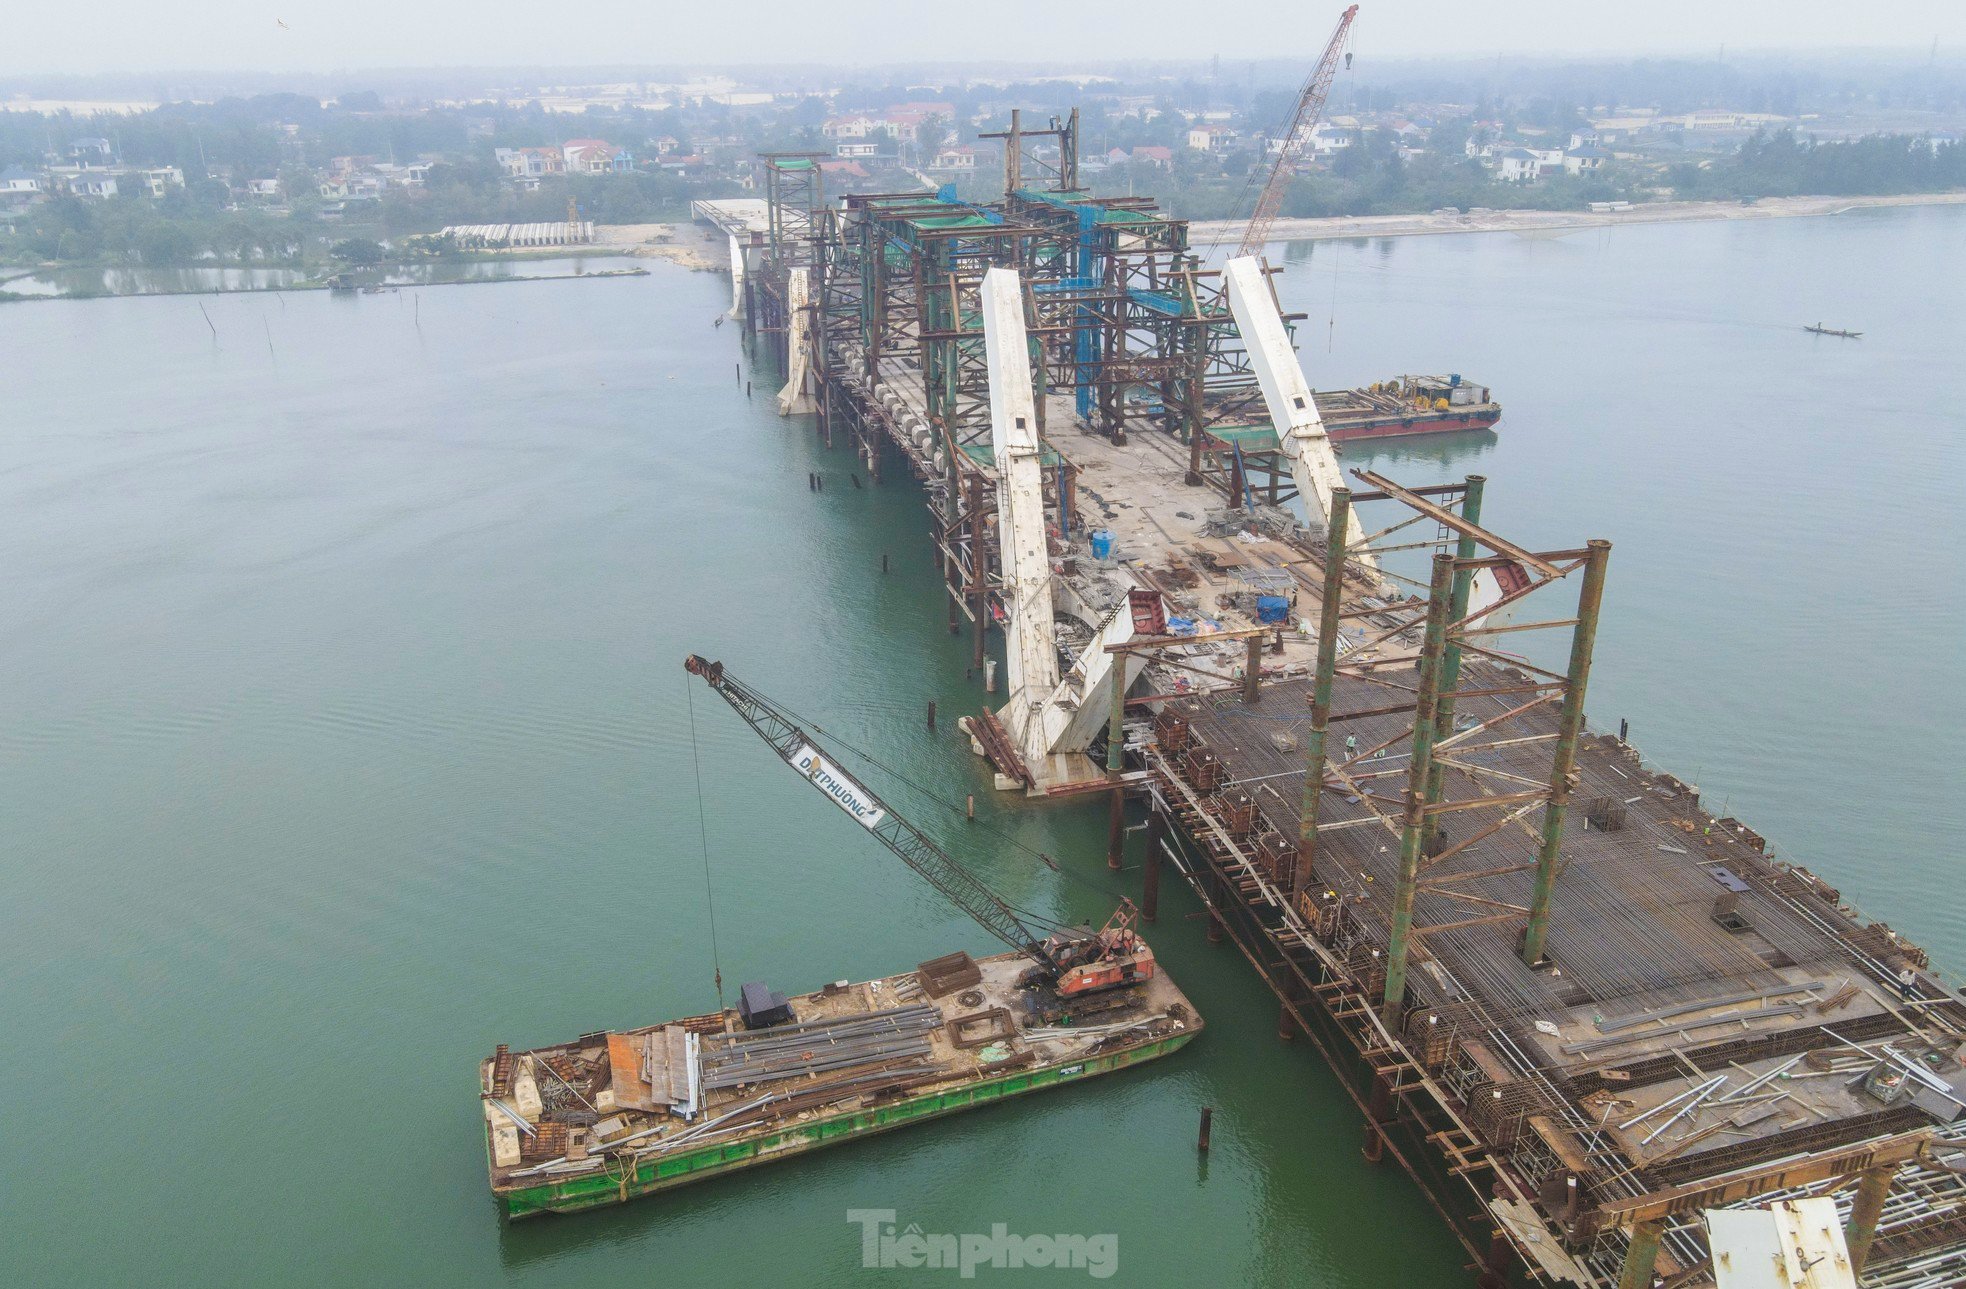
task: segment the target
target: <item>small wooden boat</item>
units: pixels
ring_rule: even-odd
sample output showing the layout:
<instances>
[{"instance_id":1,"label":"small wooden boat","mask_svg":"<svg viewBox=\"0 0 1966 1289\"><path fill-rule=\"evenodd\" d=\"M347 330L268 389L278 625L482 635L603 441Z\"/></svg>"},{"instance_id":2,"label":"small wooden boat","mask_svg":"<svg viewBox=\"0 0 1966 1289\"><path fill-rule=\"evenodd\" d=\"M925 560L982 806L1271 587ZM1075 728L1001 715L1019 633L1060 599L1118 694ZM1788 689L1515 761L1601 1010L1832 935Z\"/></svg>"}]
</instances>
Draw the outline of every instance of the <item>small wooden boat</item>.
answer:
<instances>
[{"instance_id":1,"label":"small wooden boat","mask_svg":"<svg viewBox=\"0 0 1966 1289\"><path fill-rule=\"evenodd\" d=\"M1826 328L1819 323L1814 325L1805 326L1804 330L1814 334L1846 338L1860 338L1863 333L1859 331Z\"/></svg>"}]
</instances>

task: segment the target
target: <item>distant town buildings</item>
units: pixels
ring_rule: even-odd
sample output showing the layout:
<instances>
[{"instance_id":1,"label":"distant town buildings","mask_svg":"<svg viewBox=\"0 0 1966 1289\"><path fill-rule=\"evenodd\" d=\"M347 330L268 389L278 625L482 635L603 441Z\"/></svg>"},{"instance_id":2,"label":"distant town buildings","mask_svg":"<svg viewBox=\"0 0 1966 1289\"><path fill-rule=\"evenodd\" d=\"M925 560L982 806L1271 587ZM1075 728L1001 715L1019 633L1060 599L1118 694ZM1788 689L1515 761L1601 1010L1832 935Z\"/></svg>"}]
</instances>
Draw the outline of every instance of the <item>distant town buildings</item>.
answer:
<instances>
[{"instance_id":1,"label":"distant town buildings","mask_svg":"<svg viewBox=\"0 0 1966 1289\"><path fill-rule=\"evenodd\" d=\"M0 196L11 197L33 196L44 191L40 174L20 166L11 166L0 171Z\"/></svg>"},{"instance_id":2,"label":"distant town buildings","mask_svg":"<svg viewBox=\"0 0 1966 1289\"><path fill-rule=\"evenodd\" d=\"M828 119L821 125L821 134L827 139L835 142L864 139L880 131L879 123L872 117L863 114Z\"/></svg>"},{"instance_id":3,"label":"distant town buildings","mask_svg":"<svg viewBox=\"0 0 1966 1289\"><path fill-rule=\"evenodd\" d=\"M11 152L0 175L0 209L12 222L37 204L63 199L182 202L188 182L201 209L222 203L353 218L379 203L428 203L446 218L536 218L563 204L569 185L580 200L622 175L647 177L619 207L654 210L695 197L719 197L760 188L759 147L818 153L828 194L953 185L965 196L987 193L1002 170L1000 144L975 135L1001 129L1013 108L1035 130L1067 101L1084 105L1081 174L1097 192L1119 192L1154 171L1153 185L1218 207L1239 189L1244 173L1284 147L1274 120L1253 118L1248 103L1275 104L1224 84L1201 91L1192 82L1144 77L985 81L969 78L958 88L775 89L722 78L509 88L429 105L390 101L383 112L401 116L434 109L453 116L455 145L425 154L321 156L325 140L363 137L319 127L308 112L262 127L270 146L227 168L146 137L147 152L122 157L118 141L138 137L101 115L67 128L107 131L111 137L69 137L56 125L33 158ZM1471 183L1591 185L1577 197L1621 198L1664 185L1670 168L1685 160L1709 166L1757 131L1809 123L1811 119L1711 107L1685 113L1611 104L1579 111L1546 102L1391 101L1379 92L1353 97L1303 138L1306 171L1330 173L1334 188L1398 160L1414 162L1418 183L1445 195ZM1956 132L1914 135L1935 151L1959 142ZM1035 167L1057 158L1046 142L1027 145ZM556 194L553 202L515 200L543 189ZM455 209L475 195L485 212Z\"/></svg>"},{"instance_id":4,"label":"distant town buildings","mask_svg":"<svg viewBox=\"0 0 1966 1289\"><path fill-rule=\"evenodd\" d=\"M1204 124L1191 127L1186 134L1187 147L1199 152L1210 153L1220 153L1230 150L1237 137L1234 131L1223 125L1215 124Z\"/></svg>"},{"instance_id":5,"label":"distant town buildings","mask_svg":"<svg viewBox=\"0 0 1966 1289\"><path fill-rule=\"evenodd\" d=\"M589 139L576 139L562 145L563 162L566 173L595 175L613 173L624 173L633 169L633 158L626 149L615 147L603 140Z\"/></svg>"},{"instance_id":6,"label":"distant town buildings","mask_svg":"<svg viewBox=\"0 0 1966 1289\"><path fill-rule=\"evenodd\" d=\"M1593 145L1574 146L1564 153L1562 163L1565 172L1572 175L1592 174L1601 169L1610 158L1610 153Z\"/></svg>"},{"instance_id":7,"label":"distant town buildings","mask_svg":"<svg viewBox=\"0 0 1966 1289\"><path fill-rule=\"evenodd\" d=\"M974 172L977 165L978 151L975 147L967 145L946 146L937 151L928 166L929 171L959 173Z\"/></svg>"},{"instance_id":8,"label":"distant town buildings","mask_svg":"<svg viewBox=\"0 0 1966 1289\"><path fill-rule=\"evenodd\" d=\"M60 195L99 200L128 194L160 199L186 186L184 171L174 166L131 166L120 163L111 140L98 137L74 139L50 151L39 168L13 164L0 171L0 200L11 208Z\"/></svg>"},{"instance_id":9,"label":"distant town buildings","mask_svg":"<svg viewBox=\"0 0 1966 1289\"><path fill-rule=\"evenodd\" d=\"M932 121L941 120L945 129L955 121L955 106L947 102L909 102L875 112L854 112L827 118L820 127L821 137L835 145L836 156L870 156L881 150L876 146L873 151L850 150L841 146L885 139L897 142L916 139L918 132ZM928 143L937 145L944 140L938 137Z\"/></svg>"},{"instance_id":10,"label":"distant town buildings","mask_svg":"<svg viewBox=\"0 0 1966 1289\"><path fill-rule=\"evenodd\" d=\"M1162 169L1171 168L1173 161L1173 149L1165 146L1151 145L1135 146L1129 153L1124 154L1124 159L1134 165Z\"/></svg>"},{"instance_id":11,"label":"distant town buildings","mask_svg":"<svg viewBox=\"0 0 1966 1289\"><path fill-rule=\"evenodd\" d=\"M131 170L127 172L133 180L140 182L147 195L154 199L162 199L172 188L184 188L185 180L183 172L175 167L156 167Z\"/></svg>"},{"instance_id":12,"label":"distant town buildings","mask_svg":"<svg viewBox=\"0 0 1966 1289\"><path fill-rule=\"evenodd\" d=\"M1313 128L1310 140L1313 154L1328 157L1354 144L1357 134L1358 124L1355 118L1345 117L1322 123Z\"/></svg>"},{"instance_id":13,"label":"distant town buildings","mask_svg":"<svg viewBox=\"0 0 1966 1289\"><path fill-rule=\"evenodd\" d=\"M68 147L67 155L70 162L77 167L107 166L113 163L113 147L109 140L102 138L75 139Z\"/></svg>"},{"instance_id":14,"label":"distant town buildings","mask_svg":"<svg viewBox=\"0 0 1966 1289\"><path fill-rule=\"evenodd\" d=\"M1536 153L1524 148L1516 147L1502 152L1499 157L1499 176L1504 182L1515 183L1531 182L1540 177L1542 162Z\"/></svg>"},{"instance_id":15,"label":"distant town buildings","mask_svg":"<svg viewBox=\"0 0 1966 1289\"><path fill-rule=\"evenodd\" d=\"M538 189L541 179L549 175L566 173L565 153L561 148L528 147L516 149L495 148L494 157L506 177L519 181L519 187L528 191Z\"/></svg>"}]
</instances>

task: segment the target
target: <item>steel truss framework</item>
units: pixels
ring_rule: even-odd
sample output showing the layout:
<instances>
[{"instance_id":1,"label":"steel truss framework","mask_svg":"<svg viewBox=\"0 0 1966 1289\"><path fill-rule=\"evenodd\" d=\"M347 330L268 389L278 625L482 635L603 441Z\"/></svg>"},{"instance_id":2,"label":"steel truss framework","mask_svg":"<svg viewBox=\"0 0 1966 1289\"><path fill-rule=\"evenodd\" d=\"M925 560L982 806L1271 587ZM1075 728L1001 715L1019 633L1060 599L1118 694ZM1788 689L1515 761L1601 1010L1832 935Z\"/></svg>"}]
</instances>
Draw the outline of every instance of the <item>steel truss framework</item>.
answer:
<instances>
[{"instance_id":1,"label":"steel truss framework","mask_svg":"<svg viewBox=\"0 0 1966 1289\"><path fill-rule=\"evenodd\" d=\"M786 279L795 267L811 271L819 433L829 442L844 432L874 479L900 458L928 485L938 557L949 589L951 630L974 624L976 664L982 665L999 571L993 537L994 471L978 289L987 268L1015 267L1024 282L1050 516L1062 532L1076 525L1075 467L1046 423L1047 394L1069 392L1076 423L1117 443L1141 431L1173 434L1189 446L1191 485L1214 484L1234 503L1289 500L1288 476L1229 308L1223 279L1190 250L1187 223L1160 215L1151 198L1092 199L1078 186L1078 115L1029 130L1014 113L1009 130L983 136L1004 145L1006 194L996 203L966 203L953 191L848 195L837 204L825 201L818 154L773 154L763 157L770 230L747 258L748 334L767 337L782 365L787 344Z\"/></svg>"},{"instance_id":2,"label":"steel truss framework","mask_svg":"<svg viewBox=\"0 0 1966 1289\"><path fill-rule=\"evenodd\" d=\"M1157 807L1149 825L1151 863L1167 854L1282 1001L1288 1027L1317 1041L1368 1119L1368 1153L1392 1153L1410 1168L1493 1284L1514 1255L1490 1199L1530 1214L1542 1201L1533 1188L1575 1164L1525 1128L1553 1105L1561 1135L1591 1136L1564 1098L1540 1088L1537 1060L1510 1045L1509 1025L1472 1002L1415 1007L1407 970L1465 929L1487 923L1520 928L1519 957L1542 962L1553 893L1563 874L1563 836L1608 546L1526 551L1480 525L1481 482L1412 489L1361 471L1361 490L1343 495L1326 548L1326 587L1346 578L1345 519L1352 504L1385 503L1395 516L1364 541L1374 552L1439 547L1414 602L1350 611L1329 595L1314 683L1299 836L1271 852L1224 832L1207 792L1177 758L1147 750ZM1216 485L1237 502L1288 500L1287 473L1217 273L1202 269L1181 222L1160 217L1149 200L1093 200L1076 187L1076 121L1027 132L1016 121L1006 135L1006 195L996 203L964 203L952 191L859 195L828 205L814 156L766 158L771 234L748 252L749 328L785 344L785 276L796 266L812 271L820 433L848 435L874 478L898 460L928 485L934 556L946 579L950 630L972 623L978 665L996 609L995 496L978 286L987 267L1016 267L1024 279L1041 434L1045 391L1065 393L1080 428L1122 442L1129 433L1171 433L1190 447L1190 483ZM1605 1285L1665 1245L1687 1267L1701 1252L1683 1204L1697 1200L1641 1185L1615 1151L1595 1146L1588 1161L1610 1180L1569 1251ZM1380 832L1399 852L1389 928L1313 899L1320 854L1348 827ZM1577 588L1576 607L1540 624L1504 625L1469 610L1476 577L1502 571L1509 605L1562 580ZM1841 1159L1828 1183L1760 1166L1743 1169L1738 1194L1772 1194L1804 1183L1858 1189L1896 1163L1875 1153ZM1074 469L1054 423L1047 438L1047 504L1061 529L1076 527ZM1505 631L1568 631L1570 665L1557 673L1504 653ZM1469 872L1472 846L1514 832L1535 837L1535 862ZM1405 642L1396 667L1364 661L1368 647L1337 655L1338 626L1371 616L1374 640ZM1401 725L1377 747L1333 753L1347 721L1369 718ZM1508 1141L1463 1113L1506 1087ZM1385 701L1334 711L1335 679L1385 692ZM1535 769L1482 756L1510 743L1549 749ZM1498 900L1481 882L1534 872L1531 894ZM1363 817L1319 821L1338 794L1361 805ZM1476 724L1457 710L1477 697L1506 711ZM1409 761L1397 771L1371 765L1374 750L1405 748ZM1482 786L1476 801L1443 790L1448 773ZM1515 1075L1506 1079L1467 1055L1482 1045ZM1516 734L1532 714L1548 727L1555 733Z\"/></svg>"},{"instance_id":3,"label":"steel truss framework","mask_svg":"<svg viewBox=\"0 0 1966 1289\"><path fill-rule=\"evenodd\" d=\"M1483 481L1409 489L1371 471L1353 471L1361 489L1338 492L1326 541L1323 603L1294 840L1266 830L1251 800L1223 783L1228 768L1173 709L1162 714L1144 756L1154 784L1142 891L1157 889L1159 863L1171 860L1206 905L1212 940L1228 935L1281 1000L1280 1035L1310 1037L1365 1115L1367 1159L1391 1155L1412 1174L1476 1263L1476 1284L1495 1289L1520 1258L1535 1279L1564 1279L1554 1264L1596 1286L1651 1286L1656 1260L1669 1251L1674 1285L1693 1285L1707 1268L1701 1210L1811 1193L1836 1195L1856 1260L1876 1242L1866 1283L1928 1286L1954 1282L1960 1265L1961 1122L1934 1130L1917 1113L1850 1117L1715 1151L1680 1172L1668 1156L1638 1162L1577 1101L1592 1089L1680 1076L1682 1059L1702 1067L1804 1052L1824 1040L1813 1026L1720 1038L1606 1069L1552 1066L1520 1038L1530 1016L1493 989L1470 990L1458 973L1468 930L1517 929L1513 958L1533 977L1585 975L1602 964L1547 962L1553 893L1563 880L1593 641L1610 547L1599 541L1569 550L1527 550L1480 524ZM1361 550L1432 550L1428 577L1401 606L1338 593ZM1511 634L1541 631L1567 635L1568 665L1552 672L1507 651ZM1503 622L1493 610L1549 601L1559 580L1576 589L1546 621ZM1482 860L1476 847L1509 833L1527 834L1529 862ZM1359 835L1390 857L1377 890L1358 886ZM1383 502L1384 524L1347 549L1349 510ZM1902 1020L1887 1012L1837 1029L1856 1042L1898 1032ZM1957 1039L1966 1011L1951 1000L1924 1010L1923 1023ZM1501 604L1469 608L1477 573L1505 568ZM1337 751L1349 722L1379 732ZM1341 656L1341 627L1366 633ZM1848 951L1861 944L1817 920ZM1580 898L1565 917L1598 915ZM1783 907L1805 907L1787 886Z\"/></svg>"},{"instance_id":4,"label":"steel truss framework","mask_svg":"<svg viewBox=\"0 0 1966 1289\"><path fill-rule=\"evenodd\" d=\"M1408 963L1415 941L1429 934L1485 923L1522 923L1522 959L1532 967L1542 965L1590 667L1610 544L1594 540L1581 550L1531 552L1479 525L1484 480L1474 475L1462 484L1409 490L1370 470L1353 472L1376 492L1337 491L1327 534L1326 587L1338 587L1344 575L1350 506L1367 501L1397 502L1403 517L1365 538L1365 544L1384 554L1383 540L1416 525L1433 525L1452 536L1454 550L1435 553L1423 606L1397 614L1351 650L1365 661L1339 666L1340 596L1324 596L1293 896L1301 896L1316 872L1321 796L1328 788L1354 796L1400 845L1400 868L1394 897L1382 1009L1389 1024L1397 1024L1404 1006ZM1461 871L1451 862L1464 851L1540 812L1538 859L1518 869ZM1554 703L1560 710L1546 779L1482 764L1480 753L1550 736L1521 736L1524 717ZM1475 656L1513 669L1522 679L1499 685L1488 672L1474 695L1506 700L1503 714L1463 728L1455 722L1463 659ZM1575 612L1559 619L1492 625L1505 609L1581 569ZM1569 629L1568 670L1557 674L1500 651L1495 638L1504 634ZM1412 714L1405 732L1337 758L1330 755L1329 727L1359 717ZM1533 868L1536 878L1528 907L1509 904L1464 889L1471 883ZM1375 686L1388 700L1365 709L1333 713L1334 679L1340 674ZM1415 926L1414 905L1424 891L1467 905L1468 916L1441 925ZM1474 575L1482 569L1509 572L1500 601L1470 612ZM1387 662L1372 657L1379 645L1421 632L1416 682L1406 678L1416 662L1400 653ZM1481 784L1481 794L1450 802L1443 791L1449 768ZM1373 760L1402 741L1411 752L1404 770L1376 769ZM1458 838L1448 843L1443 822L1456 815ZM1384 786L1389 776L1405 779L1397 795Z\"/></svg>"},{"instance_id":5,"label":"steel truss framework","mask_svg":"<svg viewBox=\"0 0 1966 1289\"><path fill-rule=\"evenodd\" d=\"M820 264L825 205L823 171L819 164L825 153L774 153L761 156L766 183L768 232L745 249L745 327L747 339L766 338L779 370L787 368L789 339L788 282L793 269L816 271Z\"/></svg>"}]
</instances>

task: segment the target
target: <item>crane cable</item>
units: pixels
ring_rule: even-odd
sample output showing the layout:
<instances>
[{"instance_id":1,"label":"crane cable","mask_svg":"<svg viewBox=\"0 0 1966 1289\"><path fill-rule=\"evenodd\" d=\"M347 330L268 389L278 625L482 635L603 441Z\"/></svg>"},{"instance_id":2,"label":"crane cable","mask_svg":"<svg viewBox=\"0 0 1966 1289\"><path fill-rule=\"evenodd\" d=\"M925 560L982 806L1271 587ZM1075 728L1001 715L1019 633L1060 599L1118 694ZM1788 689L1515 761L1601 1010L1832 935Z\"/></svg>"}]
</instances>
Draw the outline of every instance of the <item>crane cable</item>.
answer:
<instances>
[{"instance_id":1,"label":"crane cable","mask_svg":"<svg viewBox=\"0 0 1966 1289\"><path fill-rule=\"evenodd\" d=\"M1240 211L1247 205L1253 222L1256 205L1260 202L1262 189L1267 186L1270 176L1263 173L1260 156L1257 163L1246 170L1244 187L1233 208L1232 218L1240 221ZM1352 66L1356 40L1356 25L1345 28L1345 70L1354 108L1356 104L1355 82L1352 78ZM1303 122L1300 115L1304 92L1310 87L1308 80L1300 90L1284 128L1282 142L1286 146ZM1230 234L1226 234L1207 245L1203 258L1205 262L1212 259L1216 251L1229 244ZM1248 201L1252 192L1257 193L1257 202ZM1292 178L1300 177L1300 173L1293 169Z\"/></svg>"},{"instance_id":2,"label":"crane cable","mask_svg":"<svg viewBox=\"0 0 1966 1289\"><path fill-rule=\"evenodd\" d=\"M711 863L707 840L707 825L703 794L699 750L694 713L693 690L689 676L685 673L684 680L689 717L691 747L695 781L697 808L705 876L706 897L715 986L721 1012L725 1006L717 935Z\"/></svg>"},{"instance_id":3,"label":"crane cable","mask_svg":"<svg viewBox=\"0 0 1966 1289\"><path fill-rule=\"evenodd\" d=\"M1263 173L1262 159L1260 155L1246 170L1243 188L1230 209L1228 223L1248 223L1243 217L1243 212L1246 208L1253 219L1255 203L1251 196L1260 194L1261 182L1267 182L1268 176ZM1203 258L1205 262L1213 259L1216 252L1231 244L1231 238L1239 242L1241 234L1226 230L1207 246ZM1263 137L1266 144L1268 136L1266 132Z\"/></svg>"},{"instance_id":4,"label":"crane cable","mask_svg":"<svg viewBox=\"0 0 1966 1289\"><path fill-rule=\"evenodd\" d=\"M1262 189L1270 178L1263 165L1261 155L1246 169L1244 185L1232 208L1229 222L1248 224L1242 213L1247 210L1252 220ZM1204 261L1212 260L1217 251L1240 241L1241 233L1226 231L1206 247ZM1297 102L1293 102L1290 115L1279 134L1286 143L1298 124L1296 110ZM1267 131L1263 136L1266 146L1268 137ZM1297 95L1301 101L1301 87Z\"/></svg>"},{"instance_id":5,"label":"crane cable","mask_svg":"<svg viewBox=\"0 0 1966 1289\"><path fill-rule=\"evenodd\" d=\"M1353 56L1355 52L1356 27L1348 29L1346 39L1345 70L1349 103L1355 113L1357 107L1356 84L1353 68ZM1332 354L1335 342L1336 303L1338 286L1339 268L1334 259L1332 267L1332 287L1327 330L1327 354Z\"/></svg>"}]
</instances>

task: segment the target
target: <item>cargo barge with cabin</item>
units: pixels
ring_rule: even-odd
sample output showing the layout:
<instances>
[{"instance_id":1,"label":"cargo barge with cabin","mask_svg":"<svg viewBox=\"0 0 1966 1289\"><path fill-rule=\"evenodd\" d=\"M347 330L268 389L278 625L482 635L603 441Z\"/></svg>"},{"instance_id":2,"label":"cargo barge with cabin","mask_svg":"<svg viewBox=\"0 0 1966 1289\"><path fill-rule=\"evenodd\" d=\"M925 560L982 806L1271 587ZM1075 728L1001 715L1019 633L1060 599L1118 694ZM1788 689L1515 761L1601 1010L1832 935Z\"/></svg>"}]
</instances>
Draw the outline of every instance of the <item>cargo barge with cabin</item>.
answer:
<instances>
[{"instance_id":1,"label":"cargo barge with cabin","mask_svg":"<svg viewBox=\"0 0 1966 1289\"><path fill-rule=\"evenodd\" d=\"M1502 410L1487 387L1469 382L1456 373L1444 376L1408 375L1359 389L1315 392L1314 399L1325 433L1335 443L1364 439L1404 437L1494 429Z\"/></svg>"},{"instance_id":2,"label":"cargo barge with cabin","mask_svg":"<svg viewBox=\"0 0 1966 1289\"><path fill-rule=\"evenodd\" d=\"M709 660L691 654L684 663L812 787L1013 951L977 960L962 951L919 964L915 971L856 984L843 980L790 1000L756 981L743 986L738 1007L633 1030L591 1032L567 1043L514 1053L502 1045L478 1070L491 1189L507 1219L614 1204L738 1169L1135 1065L1177 1051L1203 1024L1137 931L1138 912L1125 900L1102 927L1070 925L1014 908L839 763L850 747L802 728L787 709Z\"/></svg>"},{"instance_id":3,"label":"cargo barge with cabin","mask_svg":"<svg viewBox=\"0 0 1966 1289\"><path fill-rule=\"evenodd\" d=\"M880 980L834 984L790 999L750 984L736 1007L634 1030L593 1032L570 1042L514 1053L503 1046L480 1066L491 1190L509 1220L611 1205L776 1160L1142 1064L1180 1050L1201 1031L1203 1021L1164 973L1073 1005L1029 979L1032 964L1019 952L977 959L959 953Z\"/></svg>"}]
</instances>

